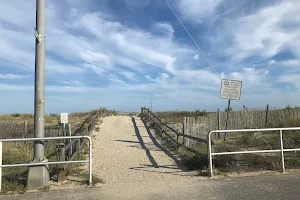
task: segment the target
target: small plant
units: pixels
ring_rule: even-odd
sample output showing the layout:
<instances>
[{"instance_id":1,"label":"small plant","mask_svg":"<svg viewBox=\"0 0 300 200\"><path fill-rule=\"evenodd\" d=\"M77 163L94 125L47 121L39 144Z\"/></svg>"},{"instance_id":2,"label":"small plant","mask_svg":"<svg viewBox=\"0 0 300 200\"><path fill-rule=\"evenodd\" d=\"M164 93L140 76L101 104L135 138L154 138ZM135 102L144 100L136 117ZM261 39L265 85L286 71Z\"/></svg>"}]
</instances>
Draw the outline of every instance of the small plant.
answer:
<instances>
[{"instance_id":1,"label":"small plant","mask_svg":"<svg viewBox=\"0 0 300 200\"><path fill-rule=\"evenodd\" d=\"M229 112L232 112L233 110L231 106L229 109ZM228 110L228 108L226 108L225 111L226 113Z\"/></svg>"},{"instance_id":2,"label":"small plant","mask_svg":"<svg viewBox=\"0 0 300 200\"><path fill-rule=\"evenodd\" d=\"M45 186L41 189L42 191L47 192L50 190L50 185L46 185L48 186Z\"/></svg>"},{"instance_id":3,"label":"small plant","mask_svg":"<svg viewBox=\"0 0 300 200\"><path fill-rule=\"evenodd\" d=\"M93 175L92 176L92 185L95 186L97 184L101 183L105 183L105 181L104 180ZM82 174L82 176L81 174L82 178L86 179L88 183L89 179L89 174Z\"/></svg>"},{"instance_id":4,"label":"small plant","mask_svg":"<svg viewBox=\"0 0 300 200\"><path fill-rule=\"evenodd\" d=\"M20 117L20 114L18 113L15 113L11 114L11 117Z\"/></svg>"},{"instance_id":5,"label":"small plant","mask_svg":"<svg viewBox=\"0 0 300 200\"><path fill-rule=\"evenodd\" d=\"M181 160L180 161L183 166L187 167L188 170L198 170L205 171L207 168L208 162L206 156L205 158L201 156L195 154L183 148L179 148L179 149L177 152L177 153L181 158ZM196 148L195 150L198 151L202 151L195 146L193 149ZM202 174L201 172L200 174Z\"/></svg>"},{"instance_id":6,"label":"small plant","mask_svg":"<svg viewBox=\"0 0 300 200\"><path fill-rule=\"evenodd\" d=\"M208 114L209 113L205 110L200 111L198 108L195 112L197 116L207 116Z\"/></svg>"},{"instance_id":7,"label":"small plant","mask_svg":"<svg viewBox=\"0 0 300 200\"><path fill-rule=\"evenodd\" d=\"M289 111L293 108L291 106L287 105L285 108L285 110Z\"/></svg>"},{"instance_id":8,"label":"small plant","mask_svg":"<svg viewBox=\"0 0 300 200\"><path fill-rule=\"evenodd\" d=\"M5 195L13 193L16 193L23 194L26 190L25 186L16 182L10 181L3 181L2 188L2 189L0 193L1 195Z\"/></svg>"}]
</instances>

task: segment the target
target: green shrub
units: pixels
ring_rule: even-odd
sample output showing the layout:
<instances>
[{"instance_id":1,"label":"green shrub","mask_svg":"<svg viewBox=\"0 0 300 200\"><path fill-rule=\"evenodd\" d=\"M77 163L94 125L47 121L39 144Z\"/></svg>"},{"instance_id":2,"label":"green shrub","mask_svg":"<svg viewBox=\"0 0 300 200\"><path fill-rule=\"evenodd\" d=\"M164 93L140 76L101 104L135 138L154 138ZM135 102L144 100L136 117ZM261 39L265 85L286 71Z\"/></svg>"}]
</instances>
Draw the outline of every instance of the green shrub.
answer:
<instances>
[{"instance_id":1,"label":"green shrub","mask_svg":"<svg viewBox=\"0 0 300 200\"><path fill-rule=\"evenodd\" d=\"M13 113L15 114L11 114L11 117L20 117L20 114L18 113Z\"/></svg>"}]
</instances>

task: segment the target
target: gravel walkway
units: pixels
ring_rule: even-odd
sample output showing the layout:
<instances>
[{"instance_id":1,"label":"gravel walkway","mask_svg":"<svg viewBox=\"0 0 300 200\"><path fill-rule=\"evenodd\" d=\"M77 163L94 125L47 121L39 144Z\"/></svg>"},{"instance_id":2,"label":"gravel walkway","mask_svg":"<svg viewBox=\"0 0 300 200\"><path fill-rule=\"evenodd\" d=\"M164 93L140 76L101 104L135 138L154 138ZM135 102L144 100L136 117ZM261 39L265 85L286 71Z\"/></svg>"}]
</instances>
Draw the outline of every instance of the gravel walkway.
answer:
<instances>
[{"instance_id":1,"label":"gravel walkway","mask_svg":"<svg viewBox=\"0 0 300 200\"><path fill-rule=\"evenodd\" d=\"M177 167L174 160L176 160L169 152L158 144L154 137L154 134L148 131L145 127L143 122L139 117L119 116L105 117L100 125L100 130L93 132L94 143L93 156L93 173L100 178L104 179L105 183L115 183L132 182L156 180L162 181L180 177L185 178L191 174L183 171Z\"/></svg>"}]
</instances>

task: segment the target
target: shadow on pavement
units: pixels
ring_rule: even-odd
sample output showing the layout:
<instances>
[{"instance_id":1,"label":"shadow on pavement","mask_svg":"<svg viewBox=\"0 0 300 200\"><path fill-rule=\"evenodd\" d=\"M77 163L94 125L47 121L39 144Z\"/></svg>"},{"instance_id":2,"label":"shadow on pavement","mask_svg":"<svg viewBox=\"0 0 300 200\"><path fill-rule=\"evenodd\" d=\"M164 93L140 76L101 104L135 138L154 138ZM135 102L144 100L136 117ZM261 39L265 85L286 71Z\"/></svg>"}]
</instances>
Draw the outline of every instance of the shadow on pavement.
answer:
<instances>
[{"instance_id":1,"label":"shadow on pavement","mask_svg":"<svg viewBox=\"0 0 300 200\"><path fill-rule=\"evenodd\" d=\"M141 146L145 151L147 156L153 167L158 168L158 164L157 163L152 156L149 149L146 148L148 147L146 147L144 142L142 138L138 128L136 124L135 119L134 117L131 117L133 125L134 125L135 133L138 139Z\"/></svg>"},{"instance_id":2,"label":"shadow on pavement","mask_svg":"<svg viewBox=\"0 0 300 200\"><path fill-rule=\"evenodd\" d=\"M132 143L140 143L136 141L123 140L113 140L119 142Z\"/></svg>"},{"instance_id":3,"label":"shadow on pavement","mask_svg":"<svg viewBox=\"0 0 300 200\"><path fill-rule=\"evenodd\" d=\"M150 137L154 145L161 150L164 151L165 154L172 159L180 170L185 171L189 171L184 167L183 167L178 159L165 147L160 144L155 138L151 132L148 126L147 125L146 121L143 119L142 120L143 122L148 134Z\"/></svg>"}]
</instances>

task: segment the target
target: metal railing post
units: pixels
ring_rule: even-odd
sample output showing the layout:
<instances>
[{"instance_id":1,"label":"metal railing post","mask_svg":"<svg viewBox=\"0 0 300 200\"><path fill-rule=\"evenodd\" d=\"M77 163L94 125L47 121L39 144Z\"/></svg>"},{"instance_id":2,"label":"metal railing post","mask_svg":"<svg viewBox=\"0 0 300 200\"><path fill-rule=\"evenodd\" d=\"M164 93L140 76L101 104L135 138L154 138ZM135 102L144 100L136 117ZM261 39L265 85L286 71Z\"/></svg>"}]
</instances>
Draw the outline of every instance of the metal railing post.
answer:
<instances>
[{"instance_id":1,"label":"metal railing post","mask_svg":"<svg viewBox=\"0 0 300 200\"><path fill-rule=\"evenodd\" d=\"M0 165L2 165L2 152L3 154L2 149L2 142L0 142ZM0 192L2 188L2 167L0 167Z\"/></svg>"},{"instance_id":2,"label":"metal railing post","mask_svg":"<svg viewBox=\"0 0 300 200\"><path fill-rule=\"evenodd\" d=\"M91 187L92 183L92 141L90 137L88 137L89 143L89 184Z\"/></svg>"},{"instance_id":3,"label":"metal railing post","mask_svg":"<svg viewBox=\"0 0 300 200\"><path fill-rule=\"evenodd\" d=\"M212 133L211 131L208 135L208 139L207 137L208 143L208 152L207 150L208 154L209 170L209 176L212 177L213 177L213 168L212 161L211 148L212 150L211 145L211 133Z\"/></svg>"},{"instance_id":4,"label":"metal railing post","mask_svg":"<svg viewBox=\"0 0 300 200\"><path fill-rule=\"evenodd\" d=\"M2 178L1 170L2 168L17 167L25 167L47 165L60 165L58 166L64 169L63 167L65 164L78 163L89 163L89 177L88 184L92 186L92 139L88 136L65 136L63 137L53 137L33 138L26 138L6 139L0 139L0 192L1 190L1 176ZM5 142L18 142L33 141L37 141L41 140L41 139L46 141L49 140L56 140L77 139L79 140L84 139L88 139L89 141L89 159L87 160L74 160L68 161L64 160L62 155L65 155L65 150L63 142L62 144L61 144L63 148L61 153L62 157L59 159L63 161L49 162L35 162L20 164L11 164L3 165L2 162L2 147L2 143Z\"/></svg>"},{"instance_id":5,"label":"metal railing post","mask_svg":"<svg viewBox=\"0 0 300 200\"><path fill-rule=\"evenodd\" d=\"M282 169L282 173L285 173L285 167L284 158L284 154L283 141L282 130L280 130L280 137L281 151L281 159Z\"/></svg>"}]
</instances>

